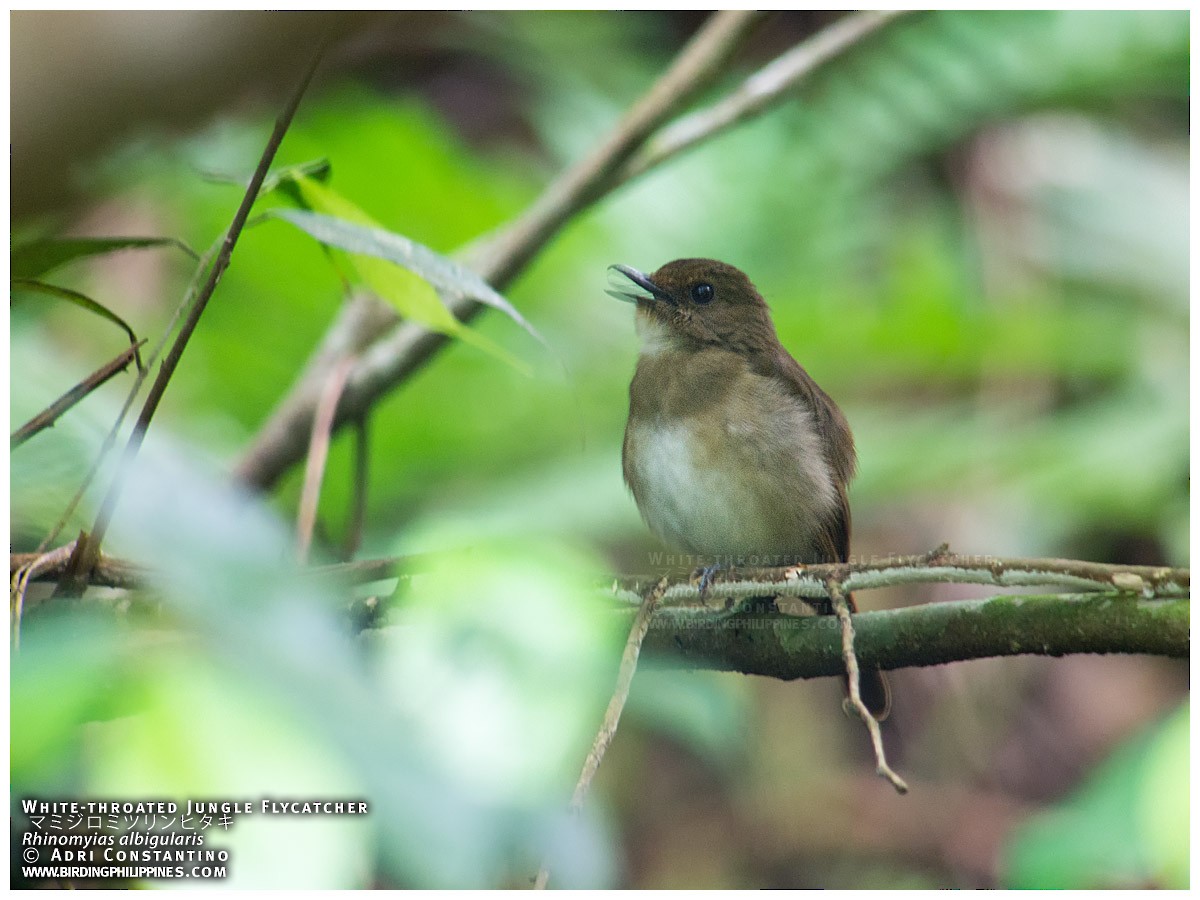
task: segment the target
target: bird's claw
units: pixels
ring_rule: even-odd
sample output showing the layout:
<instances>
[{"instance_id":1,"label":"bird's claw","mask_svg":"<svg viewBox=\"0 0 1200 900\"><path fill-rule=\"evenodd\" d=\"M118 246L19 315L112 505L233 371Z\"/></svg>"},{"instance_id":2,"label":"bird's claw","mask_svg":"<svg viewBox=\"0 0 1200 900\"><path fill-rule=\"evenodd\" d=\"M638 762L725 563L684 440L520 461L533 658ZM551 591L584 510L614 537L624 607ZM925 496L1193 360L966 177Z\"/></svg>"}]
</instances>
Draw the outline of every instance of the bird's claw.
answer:
<instances>
[{"instance_id":1,"label":"bird's claw","mask_svg":"<svg viewBox=\"0 0 1200 900\"><path fill-rule=\"evenodd\" d=\"M718 563L701 567L693 576L693 579L698 579L698 585L699 597L704 598L707 594L713 582L713 577L726 566Z\"/></svg>"}]
</instances>

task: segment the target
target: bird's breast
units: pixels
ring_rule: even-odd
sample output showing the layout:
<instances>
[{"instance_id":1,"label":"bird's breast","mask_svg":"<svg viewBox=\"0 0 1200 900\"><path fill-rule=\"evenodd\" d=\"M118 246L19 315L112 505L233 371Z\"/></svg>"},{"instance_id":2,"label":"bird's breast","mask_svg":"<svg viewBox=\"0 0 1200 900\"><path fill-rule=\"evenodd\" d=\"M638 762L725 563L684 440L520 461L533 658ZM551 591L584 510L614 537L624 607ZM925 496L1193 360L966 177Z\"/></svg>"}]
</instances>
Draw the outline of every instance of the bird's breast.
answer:
<instances>
[{"instance_id":1,"label":"bird's breast","mask_svg":"<svg viewBox=\"0 0 1200 900\"><path fill-rule=\"evenodd\" d=\"M641 360L631 390L631 411L624 444L624 476L648 525L669 545L723 562L738 559L763 565L816 560L816 533L839 500L811 411L771 378L752 373L736 359L662 359Z\"/></svg>"}]
</instances>

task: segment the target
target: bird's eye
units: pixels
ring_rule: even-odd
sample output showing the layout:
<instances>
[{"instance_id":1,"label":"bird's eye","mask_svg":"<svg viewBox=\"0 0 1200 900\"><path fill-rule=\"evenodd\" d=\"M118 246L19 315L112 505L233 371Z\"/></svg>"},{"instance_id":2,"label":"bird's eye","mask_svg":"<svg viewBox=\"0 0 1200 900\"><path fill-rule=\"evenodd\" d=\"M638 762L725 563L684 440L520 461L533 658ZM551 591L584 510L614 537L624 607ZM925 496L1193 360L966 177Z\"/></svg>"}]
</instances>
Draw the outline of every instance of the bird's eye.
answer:
<instances>
[{"instance_id":1,"label":"bird's eye","mask_svg":"<svg viewBox=\"0 0 1200 900\"><path fill-rule=\"evenodd\" d=\"M691 289L691 296L694 302L698 304L707 304L714 298L714 289L712 285L706 282L702 282L694 285Z\"/></svg>"}]
</instances>

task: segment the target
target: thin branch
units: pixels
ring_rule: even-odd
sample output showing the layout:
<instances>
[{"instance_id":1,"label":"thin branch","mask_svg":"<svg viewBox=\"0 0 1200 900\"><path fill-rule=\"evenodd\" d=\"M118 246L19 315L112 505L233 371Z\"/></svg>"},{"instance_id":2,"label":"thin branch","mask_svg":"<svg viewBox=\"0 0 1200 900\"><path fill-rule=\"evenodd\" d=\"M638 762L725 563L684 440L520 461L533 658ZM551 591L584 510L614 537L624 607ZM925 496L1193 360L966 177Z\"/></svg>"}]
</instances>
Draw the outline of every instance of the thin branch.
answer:
<instances>
[{"instance_id":1,"label":"thin branch","mask_svg":"<svg viewBox=\"0 0 1200 900\"><path fill-rule=\"evenodd\" d=\"M833 578L847 593L916 583L944 583L977 584L1001 587L1053 586L1074 590L1117 590L1152 597L1188 596L1190 592L1190 569L1148 566L1130 566L1048 558L1007 558L982 555L953 554L941 549L930 554L889 557L861 562L822 564L783 568L732 568L718 573L711 581L705 596L738 599L767 595L815 599L829 599L828 583ZM663 604L683 607L694 602L704 609L711 605L684 574L667 589ZM640 600L638 579L618 583L618 588L631 603Z\"/></svg>"},{"instance_id":2,"label":"thin branch","mask_svg":"<svg viewBox=\"0 0 1200 900\"><path fill-rule=\"evenodd\" d=\"M10 450L19 446L37 433L53 426L57 420L71 408L119 373L124 371L138 354L140 347L147 342L143 340L129 346L114 358L96 370L27 422L11 435Z\"/></svg>"},{"instance_id":3,"label":"thin branch","mask_svg":"<svg viewBox=\"0 0 1200 900\"><path fill-rule=\"evenodd\" d=\"M703 596L690 577L691 567L668 585L661 606L673 615L728 613L728 600L767 596L829 600L828 583L832 578L849 593L917 583L953 583L998 586L1037 586L1139 593L1144 599L1190 596L1190 570L1185 568L1122 565L1050 558L1019 558L982 555L952 554L941 548L929 554L882 557L860 562L821 564L793 567L723 570L713 575ZM312 567L308 571L317 576L341 579L349 583L362 583L391 578L420 569L431 554L415 554ZM609 594L634 608L641 604L646 585L654 580L629 578L616 580ZM10 555L10 571L37 557L36 553ZM139 564L104 556L106 560L129 571L144 570ZM121 587L139 587L141 583L113 584L92 579L92 584ZM43 580L58 578L62 571L47 571Z\"/></svg>"},{"instance_id":4,"label":"thin branch","mask_svg":"<svg viewBox=\"0 0 1200 900\"><path fill-rule=\"evenodd\" d=\"M904 781L887 763L879 723L867 708L862 699L860 685L860 670L854 644L855 632L845 593L836 582L830 582L829 591L835 613L841 626L842 656L846 669L849 694L847 704L863 722L869 732L876 761L876 773L891 783L898 793L906 794L909 788Z\"/></svg>"},{"instance_id":5,"label":"thin branch","mask_svg":"<svg viewBox=\"0 0 1200 900\"><path fill-rule=\"evenodd\" d=\"M571 218L613 188L618 172L653 131L672 117L721 71L722 66L758 20L760 14L747 11L714 13L667 70L591 155L558 177L523 215L499 233L473 243L460 254L461 261L501 291ZM365 352L350 379L335 421L335 428L362 415L387 391L404 380L449 342L447 336L404 322ZM310 369L273 414L239 464L235 474L245 484L265 491L303 455L322 381ZM482 306L466 297L449 301L450 310L462 321L470 321ZM340 320L331 327L335 331L344 327Z\"/></svg>"},{"instance_id":6,"label":"thin branch","mask_svg":"<svg viewBox=\"0 0 1200 900\"><path fill-rule=\"evenodd\" d=\"M222 246L209 272L208 278L187 315L150 389L128 441L116 474L103 501L90 534L78 542L72 564L60 586L65 593L79 592L86 583L87 573L95 562L132 464L144 440L146 432L185 349L224 272L230 263L234 249L269 168L324 53L323 47L314 57L300 83L277 120L241 202L228 229Z\"/></svg>"},{"instance_id":7,"label":"thin branch","mask_svg":"<svg viewBox=\"0 0 1200 900\"><path fill-rule=\"evenodd\" d=\"M600 728L585 761L574 791L569 809L572 814L578 814L582 808L599 767L617 731L619 721L628 698L640 653L654 613L668 584L665 578L647 592L634 619L623 653L615 689L607 708ZM541 868L535 881L534 889L545 889L549 878L549 866L546 862Z\"/></svg>"},{"instance_id":8,"label":"thin branch","mask_svg":"<svg viewBox=\"0 0 1200 900\"><path fill-rule=\"evenodd\" d=\"M137 372L122 407L76 492L55 525L38 545L37 552L41 553L56 540L75 512L115 443L121 428L148 374L165 348L169 337L186 309L192 304L200 285L200 278L219 249L219 242L214 242L198 260L198 264L180 303L176 307L169 322L148 356L144 367Z\"/></svg>"},{"instance_id":9,"label":"thin branch","mask_svg":"<svg viewBox=\"0 0 1200 900\"><path fill-rule=\"evenodd\" d=\"M65 567L69 561L74 544L55 549L50 554L32 554L33 558L22 563L10 572L10 613L12 621L12 649L14 653L20 650L21 625L24 611L25 596L29 582L45 572L57 567Z\"/></svg>"},{"instance_id":10,"label":"thin branch","mask_svg":"<svg viewBox=\"0 0 1200 900\"><path fill-rule=\"evenodd\" d=\"M901 10L862 11L845 16L780 56L748 78L736 89L712 105L676 120L657 133L618 175L616 184L620 185L639 176L696 145L758 115L793 92L820 66L859 43L905 11Z\"/></svg>"},{"instance_id":11,"label":"thin branch","mask_svg":"<svg viewBox=\"0 0 1200 900\"><path fill-rule=\"evenodd\" d=\"M297 536L297 558L301 565L307 562L318 509L321 488L331 437L333 416L347 378L354 363L354 357L347 357L331 374L316 411L298 513Z\"/></svg>"},{"instance_id":12,"label":"thin branch","mask_svg":"<svg viewBox=\"0 0 1200 900\"><path fill-rule=\"evenodd\" d=\"M762 14L745 10L714 13L645 95L635 103L612 132L590 155L556 179L525 213L495 237L468 248L468 255L486 282L506 284L569 219L611 189L618 171L653 133L717 76L731 55L757 23Z\"/></svg>"}]
</instances>

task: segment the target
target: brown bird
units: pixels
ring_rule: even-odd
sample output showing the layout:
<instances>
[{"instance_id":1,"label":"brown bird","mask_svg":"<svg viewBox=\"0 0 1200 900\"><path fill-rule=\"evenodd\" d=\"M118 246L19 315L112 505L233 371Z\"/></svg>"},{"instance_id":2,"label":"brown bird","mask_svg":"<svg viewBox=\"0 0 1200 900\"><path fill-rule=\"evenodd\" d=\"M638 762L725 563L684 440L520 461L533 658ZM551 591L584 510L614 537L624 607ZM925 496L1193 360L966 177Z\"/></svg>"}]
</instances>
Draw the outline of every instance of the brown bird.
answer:
<instances>
[{"instance_id":1,"label":"brown bird","mask_svg":"<svg viewBox=\"0 0 1200 900\"><path fill-rule=\"evenodd\" d=\"M648 526L667 543L725 566L753 560L755 565L791 565L848 561L851 518L846 488L855 471L856 458L852 434L842 411L780 344L766 303L746 275L735 267L710 259L681 259L668 263L649 276L618 264L608 294L636 304L641 349L630 390L630 411L623 444L623 475ZM870 668L861 672L860 689L865 705L880 720L890 711L890 693L882 672Z\"/></svg>"}]
</instances>

